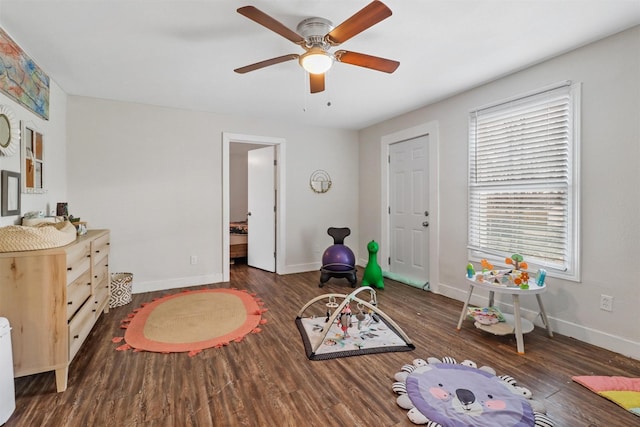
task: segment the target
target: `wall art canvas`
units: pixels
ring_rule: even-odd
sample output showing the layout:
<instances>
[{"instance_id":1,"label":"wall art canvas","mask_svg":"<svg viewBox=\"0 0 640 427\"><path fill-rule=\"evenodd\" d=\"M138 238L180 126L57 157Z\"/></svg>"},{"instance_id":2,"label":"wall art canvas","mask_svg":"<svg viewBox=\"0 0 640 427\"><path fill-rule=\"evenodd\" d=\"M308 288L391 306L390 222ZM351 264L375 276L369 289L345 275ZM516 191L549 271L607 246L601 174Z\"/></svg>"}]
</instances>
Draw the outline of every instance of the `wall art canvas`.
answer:
<instances>
[{"instance_id":1,"label":"wall art canvas","mask_svg":"<svg viewBox=\"0 0 640 427\"><path fill-rule=\"evenodd\" d=\"M44 119L48 121L49 111L49 78L35 63L10 37L4 30L0 28L0 90Z\"/></svg>"}]
</instances>

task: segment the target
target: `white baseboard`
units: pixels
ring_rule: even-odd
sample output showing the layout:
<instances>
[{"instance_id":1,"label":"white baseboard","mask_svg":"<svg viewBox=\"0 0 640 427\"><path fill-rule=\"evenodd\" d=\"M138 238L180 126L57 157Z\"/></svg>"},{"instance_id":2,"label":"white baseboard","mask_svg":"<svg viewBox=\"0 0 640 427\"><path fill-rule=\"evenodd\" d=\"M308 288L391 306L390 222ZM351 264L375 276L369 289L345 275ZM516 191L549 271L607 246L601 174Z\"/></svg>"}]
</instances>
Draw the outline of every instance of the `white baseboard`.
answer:
<instances>
[{"instance_id":1,"label":"white baseboard","mask_svg":"<svg viewBox=\"0 0 640 427\"><path fill-rule=\"evenodd\" d=\"M135 277L132 286L132 293L136 294L140 293L181 288L222 282L223 280L222 274L212 274L210 275L176 278L156 281L136 282Z\"/></svg>"},{"instance_id":2,"label":"white baseboard","mask_svg":"<svg viewBox=\"0 0 640 427\"><path fill-rule=\"evenodd\" d=\"M279 274L291 274L307 272L312 271L319 271L321 267L321 262L315 262L313 263L309 263L292 265L288 265L284 266L284 271Z\"/></svg>"},{"instance_id":3,"label":"white baseboard","mask_svg":"<svg viewBox=\"0 0 640 427\"><path fill-rule=\"evenodd\" d=\"M629 340L625 338L594 329L586 327L561 319L556 318L545 310L553 332L566 336L574 338L583 342L597 346L640 361L640 343ZM440 283L435 293L463 302L466 300L468 291L446 285ZM537 311L521 308L521 313L523 317L533 322L536 326L544 327ZM488 296L483 293L473 293L470 304L478 306L486 306L488 303ZM513 312L513 307L508 298L498 302L498 308L503 309L507 312Z\"/></svg>"}]
</instances>

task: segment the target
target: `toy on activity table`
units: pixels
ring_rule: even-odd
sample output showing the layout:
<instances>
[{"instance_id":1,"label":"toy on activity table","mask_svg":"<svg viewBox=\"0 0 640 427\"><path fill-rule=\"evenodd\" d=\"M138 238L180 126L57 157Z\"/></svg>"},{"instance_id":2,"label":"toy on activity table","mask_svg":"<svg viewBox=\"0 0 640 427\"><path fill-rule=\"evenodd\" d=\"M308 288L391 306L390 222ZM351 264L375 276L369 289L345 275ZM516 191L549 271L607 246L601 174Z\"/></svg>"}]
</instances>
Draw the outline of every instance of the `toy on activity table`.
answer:
<instances>
[{"instance_id":1,"label":"toy on activity table","mask_svg":"<svg viewBox=\"0 0 640 427\"><path fill-rule=\"evenodd\" d=\"M485 259L482 259L481 262L482 272L475 275L475 281L482 282L486 281L497 284L501 284L502 280L506 274L510 274L511 270L496 270L493 265ZM469 264L467 266L467 276L470 272ZM471 264L471 270L473 267Z\"/></svg>"},{"instance_id":2,"label":"toy on activity table","mask_svg":"<svg viewBox=\"0 0 640 427\"><path fill-rule=\"evenodd\" d=\"M529 289L529 284L530 276L526 269L528 269L528 265L524 260L522 255L518 254L514 254L504 260L506 264L515 267L512 269L506 269L500 270L494 269L493 265L485 259L481 259L482 273L475 274L475 280L479 282L487 282L504 286L519 287L522 289ZM539 277L536 283L541 287L544 282L544 278L546 273L539 272ZM467 264L467 277L473 278L473 265ZM542 282L540 282L540 276L542 276Z\"/></svg>"},{"instance_id":3,"label":"toy on activity table","mask_svg":"<svg viewBox=\"0 0 640 427\"><path fill-rule=\"evenodd\" d=\"M536 282L538 286L543 286L545 282L546 274L546 270L544 269L539 269L538 271L537 278L537 282Z\"/></svg>"},{"instance_id":4,"label":"toy on activity table","mask_svg":"<svg viewBox=\"0 0 640 427\"><path fill-rule=\"evenodd\" d=\"M467 277L469 278L473 278L475 274L475 270L473 264L469 263L467 265Z\"/></svg>"},{"instance_id":5,"label":"toy on activity table","mask_svg":"<svg viewBox=\"0 0 640 427\"><path fill-rule=\"evenodd\" d=\"M513 265L514 269L510 276L514 284L518 286L522 289L529 289L529 275L527 271L524 271L528 268L528 264L523 260L523 256L519 254L514 254L509 258L504 259L507 265Z\"/></svg>"},{"instance_id":6,"label":"toy on activity table","mask_svg":"<svg viewBox=\"0 0 640 427\"><path fill-rule=\"evenodd\" d=\"M369 255L368 262L365 269L361 286L374 286L379 289L384 289L384 284L382 270L377 261L377 253L379 249L378 243L373 240L368 243L367 248Z\"/></svg>"},{"instance_id":7,"label":"toy on activity table","mask_svg":"<svg viewBox=\"0 0 640 427\"><path fill-rule=\"evenodd\" d=\"M527 263L523 261L523 256L519 254L514 254L509 258L505 258L505 263L509 265L514 265L514 269L517 270L524 270L528 269L528 265Z\"/></svg>"},{"instance_id":8,"label":"toy on activity table","mask_svg":"<svg viewBox=\"0 0 640 427\"><path fill-rule=\"evenodd\" d=\"M483 269L483 272L494 270L494 268L493 264L489 263L486 259L482 259L481 261L481 265Z\"/></svg>"}]
</instances>

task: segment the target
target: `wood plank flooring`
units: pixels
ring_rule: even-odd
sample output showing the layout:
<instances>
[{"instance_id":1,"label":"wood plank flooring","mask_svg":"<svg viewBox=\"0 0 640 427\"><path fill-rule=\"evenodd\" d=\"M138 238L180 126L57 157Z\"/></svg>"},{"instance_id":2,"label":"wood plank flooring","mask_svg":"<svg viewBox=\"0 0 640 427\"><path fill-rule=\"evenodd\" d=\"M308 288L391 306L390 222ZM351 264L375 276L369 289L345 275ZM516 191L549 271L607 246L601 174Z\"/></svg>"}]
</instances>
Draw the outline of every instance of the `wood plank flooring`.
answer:
<instances>
[{"instance_id":1,"label":"wood plank flooring","mask_svg":"<svg viewBox=\"0 0 640 427\"><path fill-rule=\"evenodd\" d=\"M56 394L54 373L45 373L16 379L16 410L5 427L40 426L142 426L146 427L235 426L412 426L404 411L396 405L391 386L395 372L415 358L452 356L459 361L467 359L492 367L500 374L507 374L532 391L534 398L543 401L556 426L640 426L640 419L572 381L572 375L616 375L640 377L640 362L557 334L550 339L540 327L525 336L525 355L517 355L515 337L497 337L478 330L467 320L459 333L456 326L462 303L385 279L385 289L377 292L379 307L402 327L416 347L415 351L400 353L388 353L323 361L308 361L294 319L306 302L319 295L334 292L348 294L352 290L345 279L331 279L321 290L318 286L319 272L279 276L237 264L231 268L231 282L192 288L237 288L255 292L265 303L267 324L263 325L261 333L247 336L243 341L218 349L208 349L197 355L118 352L111 338L124 335L118 324L131 311L142 303L178 290L134 295L132 304L112 310L101 317L70 367L69 386L65 392Z\"/></svg>"}]
</instances>

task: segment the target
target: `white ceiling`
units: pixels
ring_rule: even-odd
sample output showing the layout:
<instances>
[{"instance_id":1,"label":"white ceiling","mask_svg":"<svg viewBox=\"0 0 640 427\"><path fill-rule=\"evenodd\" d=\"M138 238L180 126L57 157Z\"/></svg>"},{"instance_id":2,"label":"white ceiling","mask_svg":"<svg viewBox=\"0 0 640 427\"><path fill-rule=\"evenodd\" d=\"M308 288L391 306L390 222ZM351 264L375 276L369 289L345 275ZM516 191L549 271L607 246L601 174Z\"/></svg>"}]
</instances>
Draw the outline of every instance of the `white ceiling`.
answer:
<instances>
[{"instance_id":1,"label":"white ceiling","mask_svg":"<svg viewBox=\"0 0 640 427\"><path fill-rule=\"evenodd\" d=\"M125 0L1 0L0 5L0 25L65 92L69 94L219 113L297 122L321 126L358 129L431 103L633 26L640 24L640 0L383 0L393 12L392 16L342 44L339 48L397 60L402 64L394 74L388 74L337 62L327 76L325 92L310 95L305 74L295 60L241 75L233 72L235 68L286 54L303 52L300 47L237 13L239 6L253 5L294 30L301 19L313 16L328 18L337 25L368 4L370 0L205 0L197 1Z\"/></svg>"}]
</instances>

